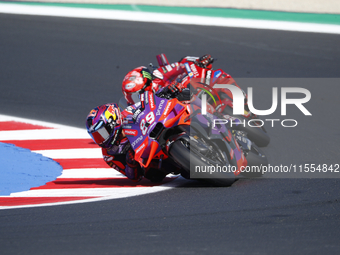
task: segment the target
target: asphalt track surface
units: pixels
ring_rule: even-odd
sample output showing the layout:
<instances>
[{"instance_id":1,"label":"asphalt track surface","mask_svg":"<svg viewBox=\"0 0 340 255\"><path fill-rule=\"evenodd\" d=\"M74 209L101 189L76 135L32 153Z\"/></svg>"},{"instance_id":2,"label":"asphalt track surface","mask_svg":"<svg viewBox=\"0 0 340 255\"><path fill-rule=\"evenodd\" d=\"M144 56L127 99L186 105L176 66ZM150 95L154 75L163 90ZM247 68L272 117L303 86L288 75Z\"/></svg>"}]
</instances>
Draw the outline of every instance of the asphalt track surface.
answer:
<instances>
[{"instance_id":1,"label":"asphalt track surface","mask_svg":"<svg viewBox=\"0 0 340 255\"><path fill-rule=\"evenodd\" d=\"M121 94L120 85L125 74L132 68L155 61L155 55L163 52L167 54L170 61L175 61L186 55L201 55L209 52L218 59L214 67L224 69L234 77L251 78L311 78L301 86L311 90L312 100L306 106L313 116L304 117L301 112L292 107L289 111L289 118L298 118L299 126L290 129L279 127L267 128L272 139L270 145L264 149L271 164L312 163L339 163L339 121L337 115L340 88L336 79L324 79L339 77L340 55L340 37L336 35L211 27L96 20L9 15L0 14L0 113L21 117L37 119L84 128L84 120L90 109L106 102L118 101ZM0 254L7 254L321 254L340 254L339 238L340 230L339 179L292 178L288 179L272 179L240 180L228 188L209 187L196 182L187 182L178 188L158 193L123 199L91 203L36 208L0 210ZM264 95L258 104L258 108L267 107L270 102L266 88L260 81L254 91ZM285 86L290 86L290 80L281 80ZM272 118L283 118L278 111Z\"/></svg>"}]
</instances>

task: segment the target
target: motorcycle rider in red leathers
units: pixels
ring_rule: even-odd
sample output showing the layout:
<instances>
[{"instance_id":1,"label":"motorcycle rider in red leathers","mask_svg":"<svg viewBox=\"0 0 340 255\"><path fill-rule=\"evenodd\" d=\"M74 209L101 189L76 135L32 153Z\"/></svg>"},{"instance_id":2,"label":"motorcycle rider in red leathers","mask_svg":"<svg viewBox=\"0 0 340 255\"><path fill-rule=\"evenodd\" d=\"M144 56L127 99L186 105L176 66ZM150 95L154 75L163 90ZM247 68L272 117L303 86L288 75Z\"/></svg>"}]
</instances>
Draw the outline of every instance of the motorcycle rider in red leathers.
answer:
<instances>
[{"instance_id":1,"label":"motorcycle rider in red leathers","mask_svg":"<svg viewBox=\"0 0 340 255\"><path fill-rule=\"evenodd\" d=\"M158 62L161 66L150 73L149 69L144 66L138 67L127 73L122 82L122 89L127 105L131 105L139 101L139 92L145 90L156 92L165 87L170 87L171 90L179 92L188 87L191 80L187 72L188 72L187 68L197 70L195 66L205 70L211 70L214 59L208 54L204 55L201 57L184 57L178 62L169 64L164 54L162 54L157 56ZM211 104L207 103L207 112L213 113L217 114L215 108ZM231 76L225 73L226 79L231 80ZM191 97L191 102L195 101L196 97L195 95ZM181 100L178 98L181 102L186 100ZM186 92L190 93L188 89Z\"/></svg>"},{"instance_id":2,"label":"motorcycle rider in red leathers","mask_svg":"<svg viewBox=\"0 0 340 255\"><path fill-rule=\"evenodd\" d=\"M134 104L138 99L138 93L142 90L151 90L155 92L164 87L176 81L174 79L181 79L186 75L184 63L192 63L206 69L212 69L213 58L207 54L199 58L197 57L186 57L182 58L179 62L172 63L154 70L152 74L150 72L146 67L142 66L138 67L127 73L123 80L122 85L122 91L126 100L129 105ZM186 85L190 82L186 82L185 85ZM165 62L168 62L166 58Z\"/></svg>"}]
</instances>

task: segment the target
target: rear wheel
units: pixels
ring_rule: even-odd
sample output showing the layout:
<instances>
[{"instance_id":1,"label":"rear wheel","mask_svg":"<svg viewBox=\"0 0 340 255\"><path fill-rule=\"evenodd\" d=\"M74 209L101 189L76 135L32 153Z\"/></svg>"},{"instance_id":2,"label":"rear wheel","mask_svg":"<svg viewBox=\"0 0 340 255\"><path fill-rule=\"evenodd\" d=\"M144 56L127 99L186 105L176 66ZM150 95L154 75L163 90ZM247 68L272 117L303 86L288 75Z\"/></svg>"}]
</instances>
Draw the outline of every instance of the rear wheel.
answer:
<instances>
[{"instance_id":1,"label":"rear wheel","mask_svg":"<svg viewBox=\"0 0 340 255\"><path fill-rule=\"evenodd\" d=\"M235 181L235 177L233 172L215 172L212 173L206 170L212 167L221 166L226 166L230 163L226 160L223 160L223 155L216 146L211 145L210 151L205 150L204 153L199 148L195 148L195 146L190 147L190 143L184 140L176 140L172 145L170 149L169 153L176 163L182 166L184 172L182 175L186 178L194 179L199 180L203 180L217 186L230 186ZM199 176L198 178L191 178L194 176L190 176L190 172L194 173L197 172L197 166L201 171L194 177Z\"/></svg>"}]
</instances>

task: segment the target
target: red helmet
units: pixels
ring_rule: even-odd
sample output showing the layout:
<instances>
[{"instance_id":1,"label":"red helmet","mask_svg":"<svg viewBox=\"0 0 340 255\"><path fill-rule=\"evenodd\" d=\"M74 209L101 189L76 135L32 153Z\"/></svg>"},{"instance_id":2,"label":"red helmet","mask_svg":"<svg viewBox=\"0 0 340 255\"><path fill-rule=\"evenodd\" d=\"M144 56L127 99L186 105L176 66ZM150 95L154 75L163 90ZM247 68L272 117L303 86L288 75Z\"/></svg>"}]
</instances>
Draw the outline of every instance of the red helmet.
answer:
<instances>
[{"instance_id":1,"label":"red helmet","mask_svg":"<svg viewBox=\"0 0 340 255\"><path fill-rule=\"evenodd\" d=\"M127 73L123 80L122 85L122 91L129 105L130 104L134 104L135 102L132 97L137 94L138 96L138 92L142 89L151 84L152 80L152 75L148 69L144 66L140 66Z\"/></svg>"}]
</instances>

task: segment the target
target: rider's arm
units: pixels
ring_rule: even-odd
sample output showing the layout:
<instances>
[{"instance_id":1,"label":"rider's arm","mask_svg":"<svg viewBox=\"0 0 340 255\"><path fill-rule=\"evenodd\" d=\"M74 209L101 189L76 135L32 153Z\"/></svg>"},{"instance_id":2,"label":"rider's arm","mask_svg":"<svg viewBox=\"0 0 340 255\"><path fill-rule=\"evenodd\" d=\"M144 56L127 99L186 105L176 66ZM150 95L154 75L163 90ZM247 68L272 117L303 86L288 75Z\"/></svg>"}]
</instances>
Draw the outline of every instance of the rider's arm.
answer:
<instances>
[{"instance_id":1,"label":"rider's arm","mask_svg":"<svg viewBox=\"0 0 340 255\"><path fill-rule=\"evenodd\" d=\"M135 181L139 181L142 179L143 175L143 171L140 165L137 161L134 160L134 152L131 148L127 153L126 155L126 159L125 174L128 178Z\"/></svg>"},{"instance_id":2,"label":"rider's arm","mask_svg":"<svg viewBox=\"0 0 340 255\"><path fill-rule=\"evenodd\" d=\"M203 68L210 69L212 68L212 64L214 61L210 54L206 54L200 57L196 57L188 56L184 57L179 61L180 63L193 62L194 64Z\"/></svg>"},{"instance_id":3,"label":"rider's arm","mask_svg":"<svg viewBox=\"0 0 340 255\"><path fill-rule=\"evenodd\" d=\"M159 84L163 87L168 84L170 83L179 75L186 72L186 70L183 64L178 64L180 63L176 62L169 65L168 65L164 67L160 67L156 70L153 73L155 79L152 81Z\"/></svg>"},{"instance_id":4,"label":"rider's arm","mask_svg":"<svg viewBox=\"0 0 340 255\"><path fill-rule=\"evenodd\" d=\"M133 153L132 149L128 149L128 151L124 151L124 146L127 146L124 142L123 143L117 146L115 144L112 148L106 149L102 148L103 157L104 161L111 167L118 171L130 179L134 181L138 181L142 179L143 175L143 172L138 162L134 161L132 156L132 158L131 159L131 154Z\"/></svg>"}]
</instances>

